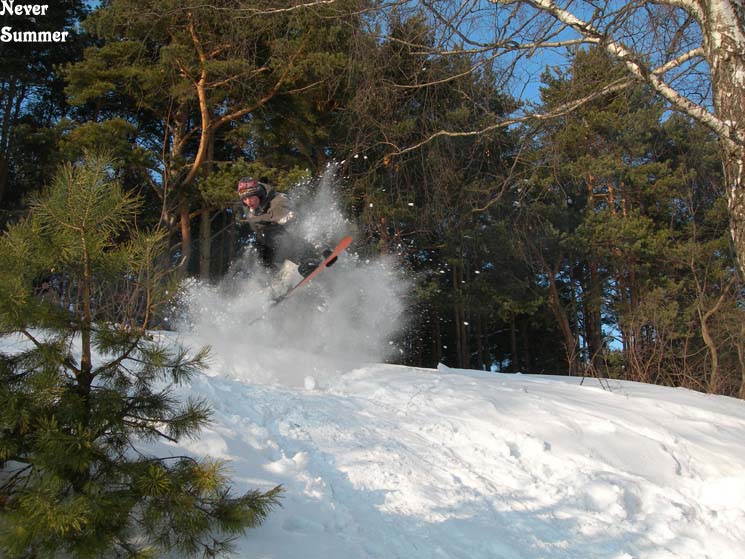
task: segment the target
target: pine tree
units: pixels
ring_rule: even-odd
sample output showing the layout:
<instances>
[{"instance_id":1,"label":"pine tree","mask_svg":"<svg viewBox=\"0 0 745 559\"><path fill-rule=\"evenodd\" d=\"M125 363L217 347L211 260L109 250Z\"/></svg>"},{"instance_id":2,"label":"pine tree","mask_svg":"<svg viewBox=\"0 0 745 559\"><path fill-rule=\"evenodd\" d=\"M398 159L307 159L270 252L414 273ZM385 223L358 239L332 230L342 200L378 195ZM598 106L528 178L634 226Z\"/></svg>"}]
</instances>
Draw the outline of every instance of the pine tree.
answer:
<instances>
[{"instance_id":1,"label":"pine tree","mask_svg":"<svg viewBox=\"0 0 745 559\"><path fill-rule=\"evenodd\" d=\"M276 10L275 2L228 0L210 3L193 0L113 0L101 3L86 22L86 29L98 40L97 46L86 50L84 60L67 68L69 102L88 117L71 146L89 145L101 138L114 146L121 145L124 133L136 140L128 155L133 171L141 173L145 165L155 193L161 198L162 222L170 224L172 235L180 235L178 271L186 274L193 256L193 218L199 214L202 227L201 274L208 277L209 222L218 208L213 197L203 198L200 182L215 170L217 163L242 159L285 170L298 165L321 167L326 155L326 131L336 89L347 61L348 45L360 24L360 3L355 0L339 0L298 9ZM235 181L223 183L222 196L234 193Z\"/></svg>"},{"instance_id":2,"label":"pine tree","mask_svg":"<svg viewBox=\"0 0 745 559\"><path fill-rule=\"evenodd\" d=\"M664 104L640 85L591 103L543 127L528 161L533 171L515 230L521 231L528 260L548 281L549 304L563 335L569 370L729 394L739 393L741 381L742 333L738 297L739 289L726 233L727 222L715 141L709 132L686 117L664 114ZM578 50L569 73L547 72L541 97L548 108L579 97L617 79L620 69L601 49Z\"/></svg>"},{"instance_id":3,"label":"pine tree","mask_svg":"<svg viewBox=\"0 0 745 559\"><path fill-rule=\"evenodd\" d=\"M249 527L258 525L277 502L280 489L233 496L221 462L184 456L163 458L144 454L140 442L173 441L196 436L209 419L211 412L205 400L178 401L171 388L195 375L207 362L207 348L196 352L160 342L147 329L164 298L166 287L155 266L164 249L162 234L139 232L134 225L140 200L124 192L113 175L111 161L99 156L87 156L81 163L64 167L44 194L34 203L27 219L11 227L0 239L0 333L18 340L16 352L0 355L0 555L7 557L153 557L173 550L180 556L202 554L209 557L229 549L232 539ZM62 306L56 293L34 291L34 282L40 279L63 283L71 295Z\"/></svg>"}]
</instances>

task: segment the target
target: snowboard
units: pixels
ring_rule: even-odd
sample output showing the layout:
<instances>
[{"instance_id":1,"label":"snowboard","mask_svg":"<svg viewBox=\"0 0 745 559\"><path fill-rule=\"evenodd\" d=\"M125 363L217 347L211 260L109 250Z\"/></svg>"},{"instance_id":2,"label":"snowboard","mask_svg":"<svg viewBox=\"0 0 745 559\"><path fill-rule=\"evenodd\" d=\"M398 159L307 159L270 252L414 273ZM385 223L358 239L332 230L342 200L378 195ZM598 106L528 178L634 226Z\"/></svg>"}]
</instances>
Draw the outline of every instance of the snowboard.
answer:
<instances>
[{"instance_id":1,"label":"snowboard","mask_svg":"<svg viewBox=\"0 0 745 559\"><path fill-rule=\"evenodd\" d=\"M330 254L309 274L278 298L274 299L261 316L257 317L246 324L248 326L253 324L266 317L266 311L278 305L296 293L309 283L325 269L334 264L337 260L340 254L350 246L353 240L351 236L345 236L336 246Z\"/></svg>"},{"instance_id":2,"label":"snowboard","mask_svg":"<svg viewBox=\"0 0 745 559\"><path fill-rule=\"evenodd\" d=\"M273 307L290 297L303 287L309 283L325 269L333 265L337 260L340 254L350 246L352 242L352 236L345 236L336 246L332 251L313 271L292 287L280 297L274 300Z\"/></svg>"}]
</instances>

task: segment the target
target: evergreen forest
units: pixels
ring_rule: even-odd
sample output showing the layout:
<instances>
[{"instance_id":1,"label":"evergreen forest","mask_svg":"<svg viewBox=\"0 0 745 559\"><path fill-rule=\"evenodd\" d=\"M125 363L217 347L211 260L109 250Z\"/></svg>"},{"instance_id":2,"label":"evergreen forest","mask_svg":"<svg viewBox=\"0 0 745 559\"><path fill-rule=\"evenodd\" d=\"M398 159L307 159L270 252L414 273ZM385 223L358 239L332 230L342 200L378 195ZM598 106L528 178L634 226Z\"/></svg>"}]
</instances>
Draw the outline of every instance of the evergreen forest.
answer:
<instances>
[{"instance_id":1,"label":"evergreen forest","mask_svg":"<svg viewBox=\"0 0 745 559\"><path fill-rule=\"evenodd\" d=\"M416 281L408 299L410 320L401 341L403 363L431 367L437 364L512 372L588 375L650 382L745 397L745 329L740 302L742 286L728 242L727 212L717 140L709 130L675 111L642 84L612 92L551 119L520 122L508 127L491 125L520 108L504 78L509 69L465 51L434 55L435 33L431 19L405 3L384 11L377 3L342 0L301 9L279 9L276 3L224 1L210 4L138 0L112 0L100 3L70 2L52 10L43 21L51 28L74 30L67 42L50 47L21 43L4 46L0 68L0 214L5 231L24 218L33 202L66 164L81 162L91 153L106 154L123 191L141 200L137 228L163 231L168 248L160 263L170 277L219 281L245 245L247 233L235 226L235 183L240 176L260 176L283 190L322 173L329 162L336 162L345 211L356 223L359 250L396 255ZM533 102L547 111L620 79L624 70L602 50L583 47L572 50L569 65L545 67ZM75 300L70 281L60 281L57 297ZM47 279L33 277L35 289Z\"/></svg>"},{"instance_id":2,"label":"evergreen forest","mask_svg":"<svg viewBox=\"0 0 745 559\"><path fill-rule=\"evenodd\" d=\"M566 45L564 64L544 63L534 95L527 99L510 88L521 58L506 63L453 32L443 48L441 23L417 3L368 0L307 1L72 0L55 4L34 20L3 10L3 26L70 32L65 42L3 42L0 59L0 333L25 340L24 350L0 358L0 555L11 557L154 557L170 551L180 556L216 556L228 550L235 535L260 523L281 500L282 489L233 495L222 462L140 455L135 441L172 441L195 436L209 421L211 410L203 400L179 402L170 389L204 368L209 349L163 347L150 332L169 329L164 308L185 278L218 284L253 238L236 223L238 178L256 176L285 192L334 166L344 212L354 225L355 249L364 256L391 255L410 280L406 317L394 358L400 364L631 380L745 398L745 291L732 243L720 142L711 129L677 111L643 82L628 84L623 63L594 45ZM513 118L527 108L552 118Z\"/></svg>"}]
</instances>

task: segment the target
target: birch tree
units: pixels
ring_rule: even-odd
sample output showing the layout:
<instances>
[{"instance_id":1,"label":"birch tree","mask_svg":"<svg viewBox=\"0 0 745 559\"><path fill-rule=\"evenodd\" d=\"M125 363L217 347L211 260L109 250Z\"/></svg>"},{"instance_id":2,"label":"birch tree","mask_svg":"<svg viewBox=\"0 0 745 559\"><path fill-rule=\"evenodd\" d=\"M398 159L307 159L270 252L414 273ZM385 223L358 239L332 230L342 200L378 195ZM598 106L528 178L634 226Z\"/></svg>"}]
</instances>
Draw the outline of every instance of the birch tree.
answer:
<instances>
[{"instance_id":1,"label":"birch tree","mask_svg":"<svg viewBox=\"0 0 745 559\"><path fill-rule=\"evenodd\" d=\"M568 99L565 104L554 109L554 114L565 112L587 101L639 82L645 83L669 103L670 108L688 115L714 131L719 138L729 212L731 241L738 260L740 275L745 275L745 60L745 3L739 0L633 0L629 2L607 1L503 0L466 0L454 3L435 0L421 0L421 4L442 25L443 51L453 52L466 50L480 53L487 61L502 59L513 77L522 64L535 59L538 53L550 52L547 61L571 48L593 45L604 49L625 66L628 75L614 81L598 85L597 90L582 99ZM505 126L518 121L534 121L549 118L551 114L529 111L494 126ZM438 135L448 135L448 131L440 131Z\"/></svg>"}]
</instances>

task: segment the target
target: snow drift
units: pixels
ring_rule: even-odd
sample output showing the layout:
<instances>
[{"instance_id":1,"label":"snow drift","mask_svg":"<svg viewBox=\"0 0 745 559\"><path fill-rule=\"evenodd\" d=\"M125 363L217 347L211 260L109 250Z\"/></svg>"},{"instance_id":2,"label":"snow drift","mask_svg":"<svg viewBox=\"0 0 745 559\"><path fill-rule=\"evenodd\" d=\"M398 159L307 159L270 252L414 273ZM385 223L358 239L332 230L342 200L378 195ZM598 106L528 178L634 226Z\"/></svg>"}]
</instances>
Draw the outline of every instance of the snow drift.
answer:
<instances>
[{"instance_id":1,"label":"snow drift","mask_svg":"<svg viewBox=\"0 0 745 559\"><path fill-rule=\"evenodd\" d=\"M225 378L218 366L183 389L183 394L207 397L216 409L215 424L197 441L164 449L175 454L185 452L229 459L238 490L285 485L283 507L274 512L265 524L239 541L240 556L267 558L524 558L693 558L739 559L745 549L745 402L724 397L625 382L612 382L609 390L576 378L501 374L443 369L439 371L376 364L336 374L324 390L262 385ZM295 363L293 376L305 374L303 362Z\"/></svg>"}]
</instances>

